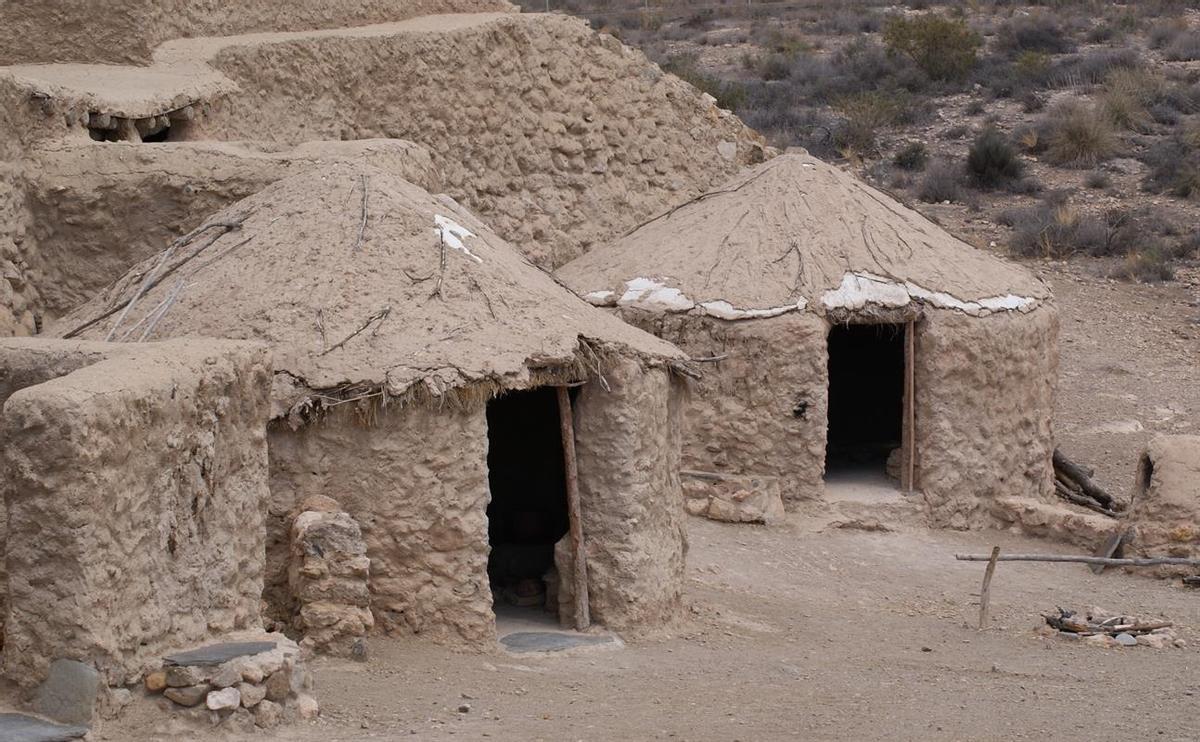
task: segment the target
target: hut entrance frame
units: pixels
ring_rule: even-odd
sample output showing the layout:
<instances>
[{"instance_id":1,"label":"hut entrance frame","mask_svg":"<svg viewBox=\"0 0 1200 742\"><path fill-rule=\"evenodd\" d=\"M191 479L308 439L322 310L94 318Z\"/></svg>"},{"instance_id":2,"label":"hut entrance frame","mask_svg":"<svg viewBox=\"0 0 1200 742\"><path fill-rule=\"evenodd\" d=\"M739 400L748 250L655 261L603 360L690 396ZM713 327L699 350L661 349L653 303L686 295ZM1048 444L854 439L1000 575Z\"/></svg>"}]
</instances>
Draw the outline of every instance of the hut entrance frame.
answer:
<instances>
[{"instance_id":1,"label":"hut entrance frame","mask_svg":"<svg viewBox=\"0 0 1200 742\"><path fill-rule=\"evenodd\" d=\"M555 387L540 387L535 389L507 392L489 401L487 408L488 440L488 475L491 498L487 509L490 550L488 572L495 604L535 608L556 607L556 602L546 600L558 588L554 582L554 545L569 532L568 488L558 397Z\"/></svg>"},{"instance_id":2,"label":"hut entrance frame","mask_svg":"<svg viewBox=\"0 0 1200 742\"><path fill-rule=\"evenodd\" d=\"M892 449L900 448L900 477L902 489L909 493L916 488L916 430L914 370L917 324L912 318L895 321L844 322L832 325L827 336L828 368L828 409L825 471L854 468L883 468Z\"/></svg>"},{"instance_id":3,"label":"hut entrance frame","mask_svg":"<svg viewBox=\"0 0 1200 742\"><path fill-rule=\"evenodd\" d=\"M560 585L569 580L574 594L573 621L579 631L590 626L585 553L576 459L571 387L559 386L509 392L490 401L487 409L489 490L491 495L487 511L490 547L488 573L495 605L514 605L558 610L557 593ZM557 574L554 545L565 535L570 535L571 575Z\"/></svg>"}]
</instances>

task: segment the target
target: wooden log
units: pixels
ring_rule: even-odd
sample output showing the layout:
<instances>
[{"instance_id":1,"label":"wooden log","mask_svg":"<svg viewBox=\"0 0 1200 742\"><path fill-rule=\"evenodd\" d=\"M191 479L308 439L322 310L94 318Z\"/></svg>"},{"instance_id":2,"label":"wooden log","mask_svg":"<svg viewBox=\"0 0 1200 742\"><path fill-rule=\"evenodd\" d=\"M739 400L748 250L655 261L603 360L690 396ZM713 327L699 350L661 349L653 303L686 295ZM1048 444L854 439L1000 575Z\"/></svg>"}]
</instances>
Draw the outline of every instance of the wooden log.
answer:
<instances>
[{"instance_id":1,"label":"wooden log","mask_svg":"<svg viewBox=\"0 0 1200 742\"><path fill-rule=\"evenodd\" d=\"M1000 552L999 546L994 546L984 576L980 596L979 630L986 629L990 599L990 584L993 577Z\"/></svg>"},{"instance_id":2,"label":"wooden log","mask_svg":"<svg viewBox=\"0 0 1200 742\"><path fill-rule=\"evenodd\" d=\"M566 481L569 528L572 550L575 620L576 629L581 631L590 627L590 613L588 601L588 587L584 537L582 526L572 408L569 389L559 385L556 389L559 410L561 437L566 475Z\"/></svg>"},{"instance_id":3,"label":"wooden log","mask_svg":"<svg viewBox=\"0 0 1200 742\"><path fill-rule=\"evenodd\" d=\"M1105 507L1114 510L1120 509L1116 504L1116 500L1104 490L1094 483L1082 466L1076 464L1068 459L1056 448L1053 453L1052 459L1055 470L1078 485L1084 495L1092 498Z\"/></svg>"},{"instance_id":4,"label":"wooden log","mask_svg":"<svg viewBox=\"0 0 1200 742\"><path fill-rule=\"evenodd\" d=\"M1069 502L1113 518L1117 518L1117 513L1105 507L1089 497L1075 493L1056 481L1056 493L1063 499Z\"/></svg>"},{"instance_id":5,"label":"wooden log","mask_svg":"<svg viewBox=\"0 0 1200 742\"><path fill-rule=\"evenodd\" d=\"M1003 554L998 557L998 561L1019 561L1100 564L1107 566L1152 566L1165 565L1200 566L1200 559L1196 558L1163 557L1143 558L1108 558L1079 555L1010 554ZM970 555L956 554L955 559L961 561L989 561L991 555Z\"/></svg>"}]
</instances>

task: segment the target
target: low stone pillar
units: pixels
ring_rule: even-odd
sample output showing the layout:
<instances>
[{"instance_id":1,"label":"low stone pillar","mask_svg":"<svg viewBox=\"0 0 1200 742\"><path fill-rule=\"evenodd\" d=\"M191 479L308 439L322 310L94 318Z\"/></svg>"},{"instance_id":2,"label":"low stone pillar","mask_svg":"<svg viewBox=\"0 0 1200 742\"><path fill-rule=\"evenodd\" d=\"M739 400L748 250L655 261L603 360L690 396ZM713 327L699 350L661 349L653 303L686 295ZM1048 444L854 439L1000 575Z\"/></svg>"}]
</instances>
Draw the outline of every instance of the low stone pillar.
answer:
<instances>
[{"instance_id":1,"label":"low stone pillar","mask_svg":"<svg viewBox=\"0 0 1200 742\"><path fill-rule=\"evenodd\" d=\"M370 608L369 576L370 561L366 554L366 544L358 523L333 500L323 496L312 496L303 501L291 526L291 558L289 568L289 585L295 604L293 627L304 636L301 645L321 653L360 658L367 656L365 635L375 623Z\"/></svg>"},{"instance_id":2,"label":"low stone pillar","mask_svg":"<svg viewBox=\"0 0 1200 742\"><path fill-rule=\"evenodd\" d=\"M1137 533L1131 547L1138 556L1200 557L1200 435L1158 435L1149 442L1140 459L1132 500L1125 519L1126 523L1136 527ZM1161 566L1154 569L1161 575L1190 574L1195 570L1179 567Z\"/></svg>"}]
</instances>

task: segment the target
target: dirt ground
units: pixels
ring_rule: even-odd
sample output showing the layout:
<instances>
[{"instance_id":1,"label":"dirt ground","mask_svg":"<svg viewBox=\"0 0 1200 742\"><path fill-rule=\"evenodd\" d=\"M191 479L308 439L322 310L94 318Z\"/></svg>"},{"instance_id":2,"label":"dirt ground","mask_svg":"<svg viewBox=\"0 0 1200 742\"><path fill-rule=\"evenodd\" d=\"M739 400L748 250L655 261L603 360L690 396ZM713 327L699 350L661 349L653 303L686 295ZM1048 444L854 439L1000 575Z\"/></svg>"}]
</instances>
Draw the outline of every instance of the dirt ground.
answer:
<instances>
[{"instance_id":1,"label":"dirt ground","mask_svg":"<svg viewBox=\"0 0 1200 742\"><path fill-rule=\"evenodd\" d=\"M462 654L411 641L375 639L370 662L320 661L317 666L322 719L281 732L274 738L309 741L422 739L585 740L975 739L1189 740L1200 736L1200 721L1192 711L1200 680L1194 675L1198 597L1171 583L1117 573L1094 576L1082 566L1002 563L993 584L993 629L977 632L975 598L984 565L953 561L954 552L982 552L995 543L1011 551L1055 550L1049 546L1004 534L933 532L905 527L890 533L820 527L824 519L797 513L786 526L768 528L725 525L692 518L687 619L672 631L618 648L577 650L575 655ZM1096 606L1174 620L1185 626L1186 648L1106 650L1033 634L1039 613L1059 606ZM127 739L113 726L100 739Z\"/></svg>"},{"instance_id":2,"label":"dirt ground","mask_svg":"<svg viewBox=\"0 0 1200 742\"><path fill-rule=\"evenodd\" d=\"M691 517L686 619L660 635L631 639L621 648L589 648L556 655L470 654L433 647L422 641L375 638L369 662L321 660L316 663L321 719L278 731L273 738L298 742L415 739L581 740L974 739L1192 740L1200 737L1200 720L1193 712L1200 681L1193 671L1200 642L1200 596L1174 583L1119 572L1095 576L1079 565L1003 563L993 584L991 630L974 629L982 564L955 562L953 553L986 551L1069 552L1070 548L1002 533L931 531L919 526L913 510L895 502L879 504L873 490L852 506L858 516L878 517L891 532L832 527L839 515L825 509L792 513L786 525L773 528L723 525ZM1187 279L1163 287L1099 280L1087 266L1055 264L1039 268L1058 296L1063 316L1061 389L1056 432L1065 451L1097 469L1100 482L1125 495L1141 445L1155 431L1196 432L1200 388L1194 381L1200 341L1200 282ZM1187 648L1107 650L1034 634L1040 614L1058 606L1081 609L1093 606L1176 622ZM178 730L158 736L143 725L152 717L134 713L104 727L97 740L186 739Z\"/></svg>"}]
</instances>

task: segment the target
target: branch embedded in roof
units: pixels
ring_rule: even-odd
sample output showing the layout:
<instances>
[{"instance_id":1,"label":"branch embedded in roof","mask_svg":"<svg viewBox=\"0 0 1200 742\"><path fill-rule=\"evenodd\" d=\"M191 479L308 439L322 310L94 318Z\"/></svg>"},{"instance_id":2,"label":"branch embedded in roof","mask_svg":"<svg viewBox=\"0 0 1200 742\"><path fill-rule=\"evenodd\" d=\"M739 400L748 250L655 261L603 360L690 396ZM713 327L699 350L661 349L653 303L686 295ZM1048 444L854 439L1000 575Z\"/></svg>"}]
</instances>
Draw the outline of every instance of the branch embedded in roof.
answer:
<instances>
[{"instance_id":1,"label":"branch embedded in roof","mask_svg":"<svg viewBox=\"0 0 1200 742\"><path fill-rule=\"evenodd\" d=\"M362 324L345 338L318 355L323 356L346 345L351 340L369 328L377 322L381 325L384 320L391 314L391 306L386 306L366 319ZM378 325L372 333L373 336L377 332Z\"/></svg>"}]
</instances>

